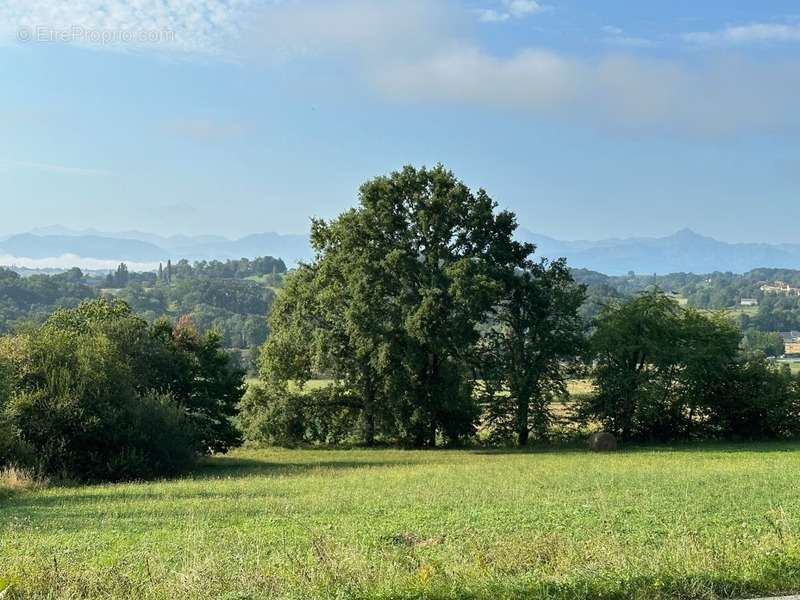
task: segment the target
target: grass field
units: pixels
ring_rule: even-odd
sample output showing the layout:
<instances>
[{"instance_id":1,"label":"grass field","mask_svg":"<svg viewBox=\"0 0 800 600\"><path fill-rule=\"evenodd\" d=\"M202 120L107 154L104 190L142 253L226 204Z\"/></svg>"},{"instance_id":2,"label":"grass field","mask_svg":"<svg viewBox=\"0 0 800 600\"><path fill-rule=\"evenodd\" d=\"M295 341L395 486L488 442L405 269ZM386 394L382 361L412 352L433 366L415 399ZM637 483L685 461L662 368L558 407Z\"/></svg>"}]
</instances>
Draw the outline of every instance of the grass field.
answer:
<instances>
[{"instance_id":1,"label":"grass field","mask_svg":"<svg viewBox=\"0 0 800 600\"><path fill-rule=\"evenodd\" d=\"M568 382L568 390L570 395L577 396L589 394L593 391L593 385L591 379L573 379ZM328 379L314 379L309 381L305 384L304 389L310 391L310 390L321 389L331 385L332 380ZM253 384L258 382L258 378L250 378L247 383ZM296 384L292 383L289 388L295 391L299 389Z\"/></svg>"},{"instance_id":2,"label":"grass field","mask_svg":"<svg viewBox=\"0 0 800 600\"><path fill-rule=\"evenodd\" d=\"M0 493L0 577L11 583L11 598L386 598L547 598L552 599L737 597L800 590L800 445L773 444L646 449L599 455L580 451L530 452L356 450L352 451L243 451L210 460L192 476L178 480L130 484L48 488Z\"/></svg>"},{"instance_id":3,"label":"grass field","mask_svg":"<svg viewBox=\"0 0 800 600\"><path fill-rule=\"evenodd\" d=\"M800 374L800 361L785 361L777 360L778 364L788 364L793 374Z\"/></svg>"}]
</instances>

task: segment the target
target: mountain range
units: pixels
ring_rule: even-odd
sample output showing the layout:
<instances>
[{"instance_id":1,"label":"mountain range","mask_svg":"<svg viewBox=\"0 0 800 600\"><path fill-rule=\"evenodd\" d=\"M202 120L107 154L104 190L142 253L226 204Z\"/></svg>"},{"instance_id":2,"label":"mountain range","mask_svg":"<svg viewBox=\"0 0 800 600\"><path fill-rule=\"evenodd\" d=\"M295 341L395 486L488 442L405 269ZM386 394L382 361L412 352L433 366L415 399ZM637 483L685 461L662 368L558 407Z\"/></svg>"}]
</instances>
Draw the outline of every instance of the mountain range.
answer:
<instances>
[{"instance_id":1,"label":"mountain range","mask_svg":"<svg viewBox=\"0 0 800 600\"><path fill-rule=\"evenodd\" d=\"M311 257L308 236L302 235L263 233L250 235L234 240L215 235L187 236L178 235L167 237L137 231L107 232L92 230L73 230L59 226L35 229L30 232L0 238L0 261L8 263L13 257L18 265L28 259L38 266L47 267L49 259L60 259L54 262L60 266L64 265L63 257L75 257L76 267L86 263L86 259L92 259L89 264L117 263L122 262L151 266L170 259L174 261L185 258L191 261L237 259L269 255L282 258L290 265Z\"/></svg>"},{"instance_id":2,"label":"mountain range","mask_svg":"<svg viewBox=\"0 0 800 600\"><path fill-rule=\"evenodd\" d=\"M718 271L723 272L743 273L758 268L777 268L800 269L800 244L736 243L723 242L697 233L689 229L683 229L669 236L657 238L642 238L610 239L595 241L561 241L520 228L518 236L537 245L537 254L549 257L566 257L570 265L577 268L585 268L611 275L620 275L632 271L638 274L688 272L701 274Z\"/></svg>"},{"instance_id":3,"label":"mountain range","mask_svg":"<svg viewBox=\"0 0 800 600\"><path fill-rule=\"evenodd\" d=\"M20 265L27 261L41 268L51 266L63 267L72 261L77 266L88 264L110 267L115 263L126 261L134 265L151 267L167 260L221 260L270 255L282 258L289 266L310 258L312 254L307 235L271 233L255 234L232 240L221 236L161 236L136 231L106 232L91 230L72 230L58 225L0 238L0 263ZM617 275L629 272L662 274L676 272L707 273L717 271L743 272L762 267L800 269L800 244L736 243L722 242L686 229L665 237L570 241L558 240L520 227L517 234L520 240L537 244L537 255L551 258L566 257L571 266Z\"/></svg>"}]
</instances>

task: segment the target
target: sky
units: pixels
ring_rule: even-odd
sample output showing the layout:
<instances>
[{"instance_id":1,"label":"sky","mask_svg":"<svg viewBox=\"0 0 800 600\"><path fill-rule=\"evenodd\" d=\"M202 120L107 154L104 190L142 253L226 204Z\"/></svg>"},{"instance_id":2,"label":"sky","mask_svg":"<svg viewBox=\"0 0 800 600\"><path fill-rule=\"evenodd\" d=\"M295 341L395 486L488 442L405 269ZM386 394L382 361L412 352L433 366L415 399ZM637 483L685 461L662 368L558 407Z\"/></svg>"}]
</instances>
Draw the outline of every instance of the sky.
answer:
<instances>
[{"instance_id":1,"label":"sky","mask_svg":"<svg viewBox=\"0 0 800 600\"><path fill-rule=\"evenodd\" d=\"M662 235L687 227L725 241L800 242L800 9L795 1L661 0L235 0L0 0L0 235L53 225L116 231L136 229L162 234L218 234L234 237L265 231L304 233L311 217L331 218L355 204L360 183L404 166L444 164L473 188L483 187L527 229L563 240Z\"/></svg>"}]
</instances>

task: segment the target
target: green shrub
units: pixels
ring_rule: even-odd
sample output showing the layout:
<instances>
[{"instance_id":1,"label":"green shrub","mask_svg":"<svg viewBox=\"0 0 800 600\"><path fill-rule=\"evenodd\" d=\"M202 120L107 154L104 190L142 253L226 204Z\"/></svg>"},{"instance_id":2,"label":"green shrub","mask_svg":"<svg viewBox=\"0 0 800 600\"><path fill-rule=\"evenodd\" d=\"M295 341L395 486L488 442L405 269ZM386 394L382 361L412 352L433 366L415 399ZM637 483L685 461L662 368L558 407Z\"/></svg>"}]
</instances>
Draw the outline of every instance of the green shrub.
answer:
<instances>
[{"instance_id":1,"label":"green shrub","mask_svg":"<svg viewBox=\"0 0 800 600\"><path fill-rule=\"evenodd\" d=\"M134 402L126 407L123 419L128 425L119 437L115 446L115 452L109 460L109 479L128 479L147 478L179 473L189 468L196 459L197 435L184 411L176 404L171 396L151 392L143 396L137 396Z\"/></svg>"},{"instance_id":2,"label":"green shrub","mask_svg":"<svg viewBox=\"0 0 800 600\"><path fill-rule=\"evenodd\" d=\"M13 443L16 437L12 424L6 413L6 409L11 390L10 379L10 369L5 360L0 357L0 467L10 462L13 458Z\"/></svg>"},{"instance_id":3,"label":"green shrub","mask_svg":"<svg viewBox=\"0 0 800 600\"><path fill-rule=\"evenodd\" d=\"M728 438L773 439L800 435L800 386L787 369L778 369L761 355L751 352L743 355L740 351L741 332L724 316L711 316L692 309L684 310L664 295L656 292L644 294L620 305L606 309L598 320L591 342L594 352L594 374L598 393L583 399L581 413L586 420L599 420L605 428L623 439L671 441L682 438Z\"/></svg>"},{"instance_id":4,"label":"green shrub","mask_svg":"<svg viewBox=\"0 0 800 600\"><path fill-rule=\"evenodd\" d=\"M247 439L258 444L290 447L302 444L311 445L353 443L360 439L361 417L356 401L335 386L306 391L292 392L285 388L254 383L249 386L241 403L239 421Z\"/></svg>"},{"instance_id":5,"label":"green shrub","mask_svg":"<svg viewBox=\"0 0 800 600\"><path fill-rule=\"evenodd\" d=\"M240 440L232 419L242 392L242 375L221 348L217 335L199 335L187 320L174 327L166 322L151 326L131 313L125 304L100 300L56 313L42 327L17 336L0 339L0 356L11 367L0 410L0 433L8 433L11 444L0 443L0 460L33 466L40 475L64 476L72 479L121 480L145 478L176 473L186 469L199 454L226 450Z\"/></svg>"},{"instance_id":6,"label":"green shrub","mask_svg":"<svg viewBox=\"0 0 800 600\"><path fill-rule=\"evenodd\" d=\"M178 466L185 467L191 460L196 442L187 418L171 399L153 394L141 395L135 390L128 366L106 337L93 333L78 334L57 329L44 329L31 339L29 360L16 392L9 401L6 412L23 443L33 450L36 470L42 474L54 474L72 478L114 480L149 477L158 474L176 471Z\"/></svg>"},{"instance_id":7,"label":"green shrub","mask_svg":"<svg viewBox=\"0 0 800 600\"><path fill-rule=\"evenodd\" d=\"M260 444L282 446L291 446L301 442L304 437L304 430L301 403L294 401L296 397L288 393L270 388L260 383L251 383L244 395L240 405L239 423L247 440Z\"/></svg>"},{"instance_id":8,"label":"green shrub","mask_svg":"<svg viewBox=\"0 0 800 600\"><path fill-rule=\"evenodd\" d=\"M800 384L792 375L788 368L778 368L762 358L751 358L735 365L728 370L720 388L709 395L707 404L708 423L715 433L721 437L739 439L773 439L794 437L800 434Z\"/></svg>"},{"instance_id":9,"label":"green shrub","mask_svg":"<svg viewBox=\"0 0 800 600\"><path fill-rule=\"evenodd\" d=\"M594 376L598 393L584 400L582 410L584 417L599 420L604 428L624 440L652 440L669 441L690 435L697 415L711 394L716 393L728 370L737 360L741 335L735 325L723 317L709 316L691 309L685 310L661 292L645 293L622 304L607 308L598 319L590 344L593 352Z\"/></svg>"}]
</instances>

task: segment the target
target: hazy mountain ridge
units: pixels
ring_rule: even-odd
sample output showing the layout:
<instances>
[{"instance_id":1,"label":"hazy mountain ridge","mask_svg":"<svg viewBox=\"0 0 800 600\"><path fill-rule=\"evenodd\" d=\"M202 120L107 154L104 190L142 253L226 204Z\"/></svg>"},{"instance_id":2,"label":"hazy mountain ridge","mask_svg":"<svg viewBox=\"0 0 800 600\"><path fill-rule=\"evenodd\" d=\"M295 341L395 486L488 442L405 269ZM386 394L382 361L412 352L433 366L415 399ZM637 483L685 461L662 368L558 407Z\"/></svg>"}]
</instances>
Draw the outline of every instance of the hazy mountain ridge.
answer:
<instances>
[{"instance_id":1,"label":"hazy mountain ridge","mask_svg":"<svg viewBox=\"0 0 800 600\"><path fill-rule=\"evenodd\" d=\"M800 244L732 243L722 242L696 233L688 229L681 230L670 236L659 238L637 238L573 242L557 240L520 228L519 238L537 244L537 254L553 258L565 256L571 266L617 275L633 271L637 273L667 273L682 272L707 273L716 271L742 273L761 267L780 268L800 268Z\"/></svg>"},{"instance_id":2,"label":"hazy mountain ridge","mask_svg":"<svg viewBox=\"0 0 800 600\"><path fill-rule=\"evenodd\" d=\"M235 240L213 235L189 236L179 235L167 237L136 231L117 232L81 231L55 226L35 230L30 233L13 235L0 239L0 256L21 257L35 259L58 258L66 255L103 260L127 261L138 263L164 262L171 260L187 259L191 261L235 259L269 255L279 257L292 264L310 258L311 252L307 235L282 234L270 232L250 235Z\"/></svg>"},{"instance_id":3,"label":"hazy mountain ridge","mask_svg":"<svg viewBox=\"0 0 800 600\"><path fill-rule=\"evenodd\" d=\"M566 257L571 266L616 275L633 271L637 273L662 273L682 272L705 273L717 271L741 273L762 267L781 268L800 268L800 244L727 243L684 229L670 236L658 238L641 237L621 239L562 241L520 227L518 238L537 244L537 255L551 258ZM180 235L166 237L138 231L106 232L91 230L74 230L54 225L27 233L0 238L0 261L15 257L24 257L46 262L48 258L73 256L109 261L124 261L149 264L184 258L191 260L225 260L269 255L282 258L290 265L312 258L308 235L269 232L249 235L235 240L215 235L190 236Z\"/></svg>"}]
</instances>

